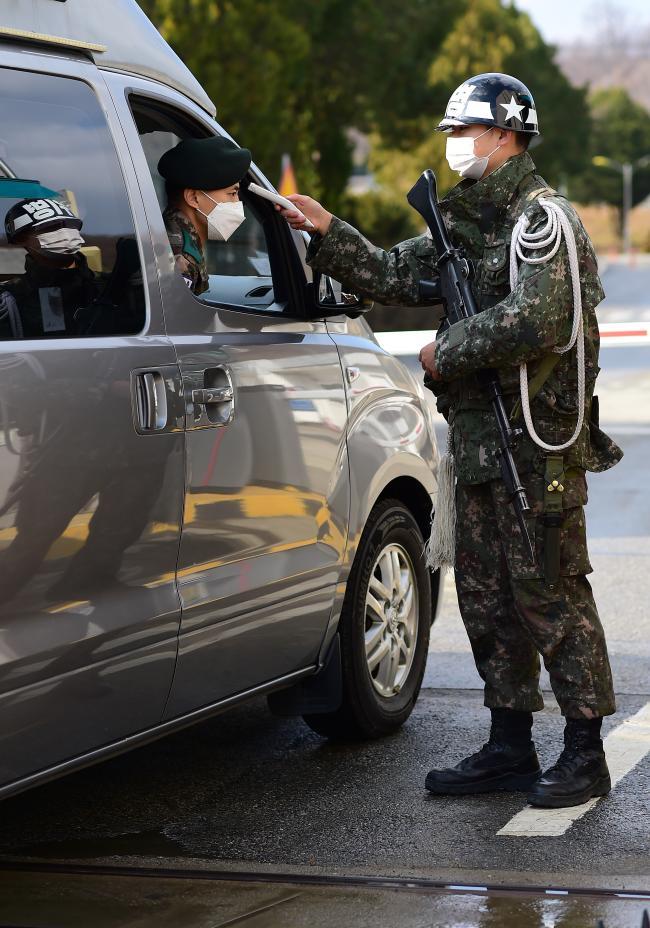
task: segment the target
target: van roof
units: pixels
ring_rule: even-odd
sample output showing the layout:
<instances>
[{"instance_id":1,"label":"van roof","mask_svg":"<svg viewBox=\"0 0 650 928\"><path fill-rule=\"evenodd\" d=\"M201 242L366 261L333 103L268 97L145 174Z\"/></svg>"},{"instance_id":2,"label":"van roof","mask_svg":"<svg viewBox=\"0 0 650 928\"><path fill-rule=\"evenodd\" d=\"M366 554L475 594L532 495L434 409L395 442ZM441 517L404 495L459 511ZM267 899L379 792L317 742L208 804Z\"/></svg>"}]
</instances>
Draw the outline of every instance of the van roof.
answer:
<instances>
[{"instance_id":1,"label":"van roof","mask_svg":"<svg viewBox=\"0 0 650 928\"><path fill-rule=\"evenodd\" d=\"M91 52L98 67L124 71L157 80L183 93L192 99L212 116L216 114L214 105L199 83L181 60L173 51L134 0L0 0L1 18L0 38L12 36L16 38L31 32L33 38L47 43L47 37L74 41L85 46L101 46L102 50L95 49Z\"/></svg>"}]
</instances>

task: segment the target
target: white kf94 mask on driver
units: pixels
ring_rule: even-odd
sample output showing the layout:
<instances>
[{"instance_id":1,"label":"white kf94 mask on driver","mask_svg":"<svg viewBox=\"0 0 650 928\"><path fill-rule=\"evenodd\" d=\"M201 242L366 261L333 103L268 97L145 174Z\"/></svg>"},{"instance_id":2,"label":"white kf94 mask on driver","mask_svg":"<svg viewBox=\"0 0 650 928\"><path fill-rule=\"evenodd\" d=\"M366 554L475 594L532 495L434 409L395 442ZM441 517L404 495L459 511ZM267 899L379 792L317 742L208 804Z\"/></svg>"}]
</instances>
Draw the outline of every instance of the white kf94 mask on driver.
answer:
<instances>
[{"instance_id":1,"label":"white kf94 mask on driver","mask_svg":"<svg viewBox=\"0 0 650 928\"><path fill-rule=\"evenodd\" d=\"M448 137L446 141L446 157L451 170L459 173L462 177L477 180L481 178L485 172L490 157L497 150L498 146L486 156L480 157L475 154L474 147L475 141L491 131L491 126L486 131L475 137Z\"/></svg>"},{"instance_id":2,"label":"white kf94 mask on driver","mask_svg":"<svg viewBox=\"0 0 650 928\"><path fill-rule=\"evenodd\" d=\"M233 202L218 203L203 190L204 195L216 205L208 214L198 210L207 219L208 227L208 236L209 240L227 241L237 229L245 220L244 206L241 201Z\"/></svg>"}]
</instances>

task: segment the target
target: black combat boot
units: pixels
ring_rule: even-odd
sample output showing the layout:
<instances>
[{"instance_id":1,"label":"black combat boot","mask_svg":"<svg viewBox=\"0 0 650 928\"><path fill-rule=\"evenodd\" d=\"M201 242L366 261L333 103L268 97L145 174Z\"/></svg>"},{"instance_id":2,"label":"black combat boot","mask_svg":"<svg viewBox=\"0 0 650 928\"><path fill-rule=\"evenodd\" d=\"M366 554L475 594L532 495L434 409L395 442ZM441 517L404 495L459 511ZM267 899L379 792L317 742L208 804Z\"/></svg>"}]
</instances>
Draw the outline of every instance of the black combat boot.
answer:
<instances>
[{"instance_id":1,"label":"black combat boot","mask_svg":"<svg viewBox=\"0 0 650 928\"><path fill-rule=\"evenodd\" d=\"M564 735L565 746L558 760L534 785L527 798L529 803L535 806L554 808L574 806L583 804L593 797L606 795L611 789L611 783L600 733L602 722L601 717L591 720L567 719Z\"/></svg>"},{"instance_id":2,"label":"black combat boot","mask_svg":"<svg viewBox=\"0 0 650 928\"><path fill-rule=\"evenodd\" d=\"M489 741L476 753L466 758L454 767L429 771L424 785L432 794L455 795L480 793L502 790L527 791L542 772L531 736L533 718L532 713L505 709L492 709L492 723Z\"/></svg>"}]
</instances>

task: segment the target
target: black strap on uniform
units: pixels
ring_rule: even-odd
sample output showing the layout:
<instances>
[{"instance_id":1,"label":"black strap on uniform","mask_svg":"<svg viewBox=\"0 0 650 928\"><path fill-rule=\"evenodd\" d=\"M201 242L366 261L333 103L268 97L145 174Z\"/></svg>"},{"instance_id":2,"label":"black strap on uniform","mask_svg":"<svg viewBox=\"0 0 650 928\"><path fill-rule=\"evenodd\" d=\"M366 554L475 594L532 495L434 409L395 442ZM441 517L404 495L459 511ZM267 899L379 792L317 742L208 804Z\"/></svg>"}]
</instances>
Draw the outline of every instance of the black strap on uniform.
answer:
<instances>
[{"instance_id":1,"label":"black strap on uniform","mask_svg":"<svg viewBox=\"0 0 650 928\"><path fill-rule=\"evenodd\" d=\"M545 465L545 485L542 522L545 528L544 541L544 575L546 583L552 590L557 583L560 575L560 555L561 529L564 519L563 497L565 476L564 465L564 458L560 455L547 455Z\"/></svg>"}]
</instances>

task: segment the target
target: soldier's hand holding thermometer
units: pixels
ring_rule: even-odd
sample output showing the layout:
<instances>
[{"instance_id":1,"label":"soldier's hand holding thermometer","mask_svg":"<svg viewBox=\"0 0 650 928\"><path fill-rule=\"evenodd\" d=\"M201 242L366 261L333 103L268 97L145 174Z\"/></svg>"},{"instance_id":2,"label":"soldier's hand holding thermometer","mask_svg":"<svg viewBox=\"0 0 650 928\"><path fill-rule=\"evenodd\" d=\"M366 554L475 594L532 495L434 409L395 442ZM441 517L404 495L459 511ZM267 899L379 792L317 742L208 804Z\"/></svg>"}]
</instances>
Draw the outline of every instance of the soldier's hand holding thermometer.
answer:
<instances>
[{"instance_id":1,"label":"soldier's hand holding thermometer","mask_svg":"<svg viewBox=\"0 0 650 928\"><path fill-rule=\"evenodd\" d=\"M291 195L286 198L252 182L248 187L249 191L273 202L282 215L294 229L302 231L317 232L323 235L328 231L332 218L332 214L323 208L319 202L310 197L298 194Z\"/></svg>"}]
</instances>

